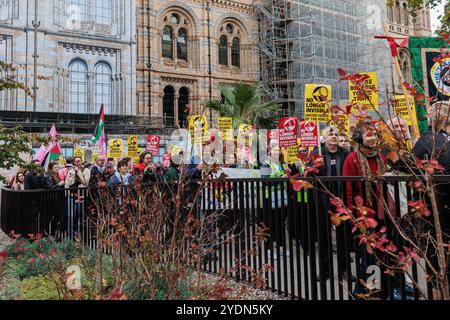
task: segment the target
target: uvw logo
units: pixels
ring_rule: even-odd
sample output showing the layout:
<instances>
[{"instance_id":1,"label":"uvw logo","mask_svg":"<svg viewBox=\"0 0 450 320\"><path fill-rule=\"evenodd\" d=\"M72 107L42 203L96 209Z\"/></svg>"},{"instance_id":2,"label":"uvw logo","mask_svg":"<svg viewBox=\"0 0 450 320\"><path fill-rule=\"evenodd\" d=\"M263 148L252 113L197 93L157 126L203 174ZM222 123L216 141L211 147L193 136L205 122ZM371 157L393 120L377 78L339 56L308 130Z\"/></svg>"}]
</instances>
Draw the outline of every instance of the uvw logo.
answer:
<instances>
[{"instance_id":1,"label":"uvw logo","mask_svg":"<svg viewBox=\"0 0 450 320\"><path fill-rule=\"evenodd\" d=\"M284 128L288 131L292 131L296 128L296 124L297 124L294 118L291 118L287 119L284 123Z\"/></svg>"},{"instance_id":2,"label":"uvw logo","mask_svg":"<svg viewBox=\"0 0 450 320\"><path fill-rule=\"evenodd\" d=\"M306 131L311 132L313 132L316 128L316 124L313 122L309 122L311 121L305 123L305 127Z\"/></svg>"},{"instance_id":3,"label":"uvw logo","mask_svg":"<svg viewBox=\"0 0 450 320\"><path fill-rule=\"evenodd\" d=\"M159 142L160 138L158 137L152 137L150 142L152 146L153 145L157 145Z\"/></svg>"}]
</instances>

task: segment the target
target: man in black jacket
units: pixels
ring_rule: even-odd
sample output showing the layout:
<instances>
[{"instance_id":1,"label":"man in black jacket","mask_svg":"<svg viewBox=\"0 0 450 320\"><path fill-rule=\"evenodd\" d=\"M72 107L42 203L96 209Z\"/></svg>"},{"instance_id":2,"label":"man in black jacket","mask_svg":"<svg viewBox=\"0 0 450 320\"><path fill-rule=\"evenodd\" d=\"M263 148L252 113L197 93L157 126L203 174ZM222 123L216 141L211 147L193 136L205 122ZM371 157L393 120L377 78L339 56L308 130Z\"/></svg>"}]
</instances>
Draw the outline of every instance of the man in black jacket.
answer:
<instances>
[{"instance_id":1,"label":"man in black jacket","mask_svg":"<svg viewBox=\"0 0 450 320\"><path fill-rule=\"evenodd\" d=\"M24 185L25 190L33 190L42 189L43 187L43 175L38 173L35 169L30 169L25 176ZM40 163L39 160L34 159L36 160L32 160L31 164L35 166L39 166Z\"/></svg>"},{"instance_id":2,"label":"man in black jacket","mask_svg":"<svg viewBox=\"0 0 450 320\"><path fill-rule=\"evenodd\" d=\"M315 206L310 207L312 211L310 216L313 223L310 223L310 227L318 234L320 261L320 275L325 276L322 278L328 278L333 268L332 257L332 230L330 221L328 211L332 209L329 202L330 195L320 192L317 193L319 198L315 199L318 212L317 218L314 211ZM339 139L340 135L339 131L336 127L330 126L324 130L324 136L325 142L322 146L322 155L324 159L324 164L319 170L316 176L331 177L342 177L343 171L343 164L349 152L339 146ZM347 262L345 249L350 247L349 243L350 235L349 233L344 234L344 227L342 225L336 229L336 240L338 264L338 272L345 281L347 278ZM343 182L326 182L324 183L333 195L343 199ZM317 149L312 152L312 156L319 156L319 150ZM350 230L349 226L345 227ZM336 271L332 271L336 275ZM344 245L347 241L347 246Z\"/></svg>"},{"instance_id":3,"label":"man in black jacket","mask_svg":"<svg viewBox=\"0 0 450 320\"><path fill-rule=\"evenodd\" d=\"M413 148L413 152L416 157L422 160L431 160L436 159L444 169L443 175L450 175L450 102L436 102L431 108L432 112L431 119L431 127L428 133L422 135ZM436 194L437 207L439 208L440 220L444 237L444 244L450 241L449 233L450 235L450 184L447 182L434 183L437 191ZM438 267L436 255L433 251L433 246L430 246L429 255L436 268ZM447 270L448 274L447 278L450 286L450 266Z\"/></svg>"},{"instance_id":4,"label":"man in black jacket","mask_svg":"<svg viewBox=\"0 0 450 320\"><path fill-rule=\"evenodd\" d=\"M95 161L95 165L91 167L91 173L89 183L89 187L94 188L98 187L99 185L102 186L106 186L107 182L108 182L107 178L106 165L106 159L104 156L100 155L96 157Z\"/></svg>"}]
</instances>

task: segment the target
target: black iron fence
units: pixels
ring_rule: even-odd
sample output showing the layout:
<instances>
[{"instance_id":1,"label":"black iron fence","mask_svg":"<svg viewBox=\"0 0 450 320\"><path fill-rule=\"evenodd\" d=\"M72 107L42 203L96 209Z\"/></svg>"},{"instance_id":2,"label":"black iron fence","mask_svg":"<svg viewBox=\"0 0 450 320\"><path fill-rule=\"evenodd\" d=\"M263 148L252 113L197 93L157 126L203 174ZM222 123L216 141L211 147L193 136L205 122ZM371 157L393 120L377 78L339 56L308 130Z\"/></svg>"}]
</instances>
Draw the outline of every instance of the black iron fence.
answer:
<instances>
[{"instance_id":1,"label":"black iron fence","mask_svg":"<svg viewBox=\"0 0 450 320\"><path fill-rule=\"evenodd\" d=\"M387 238L400 250L411 249L387 216L386 209L394 217L403 232L414 239L418 236L413 224L423 223L423 227L418 228L424 233L430 232L431 218L415 219L408 202L418 199L418 190L411 185L412 177L384 177L371 195L367 194L367 181L358 177L324 177L319 180L312 178L305 179L312 187L296 191L290 181L285 179L237 179L203 182L200 196L195 204L195 212L198 217L206 217L212 213L219 212L221 217L209 226L213 239L214 259L205 259L202 266L205 272L218 273L222 270L231 274L238 281L254 281L258 270L264 270L263 266L271 265L272 270L264 271L265 287L281 295L289 296L293 299L315 300L320 299L343 300L355 298L359 294L374 294L382 299L405 300L433 299L432 278L426 276L429 268L423 259L412 260L406 269L386 268L394 263L388 254L369 254L357 233L352 231L353 226L346 220L336 227L331 221L330 216L337 209L330 201L330 193L341 198L346 206L352 206L353 213L356 217L355 199L360 195L366 204L370 198L378 228L385 225ZM87 212L92 189L68 189L28 191L1 190L1 227L4 232L15 232L23 235L41 233L54 236L59 239L76 237L92 249L97 246L97 237L92 218ZM435 176L435 181L438 186L438 198L449 197L450 176ZM263 240L255 241L262 225L267 226L269 235ZM432 256L433 249L428 251L428 257L434 266L436 258ZM373 287L371 291L361 284L361 280ZM236 268L237 263L245 267ZM379 211L380 203L385 206Z\"/></svg>"}]
</instances>

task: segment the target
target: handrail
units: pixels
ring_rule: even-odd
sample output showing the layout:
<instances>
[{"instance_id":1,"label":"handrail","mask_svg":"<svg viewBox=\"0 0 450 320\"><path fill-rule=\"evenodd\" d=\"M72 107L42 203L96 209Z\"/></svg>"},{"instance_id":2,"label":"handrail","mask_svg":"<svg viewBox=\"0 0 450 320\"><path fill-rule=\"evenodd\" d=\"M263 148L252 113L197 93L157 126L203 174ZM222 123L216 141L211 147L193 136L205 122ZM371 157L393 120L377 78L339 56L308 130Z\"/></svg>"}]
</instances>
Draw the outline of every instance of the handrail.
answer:
<instances>
[{"instance_id":1,"label":"handrail","mask_svg":"<svg viewBox=\"0 0 450 320\"><path fill-rule=\"evenodd\" d=\"M182 183L212 183L235 182L290 182L292 178L228 178L226 179L217 179L195 180L186 180ZM294 180L301 180L309 182L319 181L324 182L359 182L367 180L367 178L362 176L343 177L310 176L306 177L298 177ZM48 193L55 192L55 190L66 190L70 191L85 190L95 190L104 188L108 188L107 186L103 187L87 187L69 188L47 189L25 190L13 190L3 185L4 186L0 186L0 190L6 190L10 192L25 193L40 193L38 192ZM409 182L416 181L418 177L422 181L426 178L423 176L382 176L378 177L374 177L371 181L380 181L388 183L401 182ZM171 184L178 184L180 181L173 181L169 182L165 181L158 181L156 182L152 182L139 185L141 186L166 185ZM450 182L450 175L433 175L433 182Z\"/></svg>"}]
</instances>

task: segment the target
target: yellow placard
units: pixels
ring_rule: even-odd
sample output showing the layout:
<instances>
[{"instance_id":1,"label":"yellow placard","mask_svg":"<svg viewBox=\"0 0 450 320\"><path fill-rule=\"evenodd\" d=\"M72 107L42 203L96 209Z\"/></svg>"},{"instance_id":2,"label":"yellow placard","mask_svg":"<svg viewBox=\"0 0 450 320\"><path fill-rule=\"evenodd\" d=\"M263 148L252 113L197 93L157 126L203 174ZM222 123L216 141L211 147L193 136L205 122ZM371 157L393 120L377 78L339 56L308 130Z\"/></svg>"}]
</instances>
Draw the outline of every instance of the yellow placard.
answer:
<instances>
[{"instance_id":1,"label":"yellow placard","mask_svg":"<svg viewBox=\"0 0 450 320\"><path fill-rule=\"evenodd\" d=\"M127 156L133 159L133 163L138 163L139 161L139 157L142 152L138 145L138 136L136 135L131 135L133 136L128 136L127 141L128 150L127 152Z\"/></svg>"},{"instance_id":2,"label":"yellow placard","mask_svg":"<svg viewBox=\"0 0 450 320\"><path fill-rule=\"evenodd\" d=\"M74 157L79 157L83 160L81 161L84 162L84 149L76 147L75 149L74 147Z\"/></svg>"},{"instance_id":3,"label":"yellow placard","mask_svg":"<svg viewBox=\"0 0 450 320\"><path fill-rule=\"evenodd\" d=\"M58 161L58 163L60 167L64 167L66 164L64 157L61 155L60 154Z\"/></svg>"},{"instance_id":4,"label":"yellow placard","mask_svg":"<svg viewBox=\"0 0 450 320\"><path fill-rule=\"evenodd\" d=\"M209 141L210 138L208 128L209 130L209 126L205 115L196 115L194 116L190 116L188 121L189 123L189 129L191 137L191 141L195 144L201 144L207 141Z\"/></svg>"},{"instance_id":5,"label":"yellow placard","mask_svg":"<svg viewBox=\"0 0 450 320\"><path fill-rule=\"evenodd\" d=\"M110 140L109 141L109 150L108 157L111 158L117 159L123 157L123 143L122 139L112 139Z\"/></svg>"},{"instance_id":6,"label":"yellow placard","mask_svg":"<svg viewBox=\"0 0 450 320\"><path fill-rule=\"evenodd\" d=\"M350 133L350 120L348 115L344 114L341 114L337 115L339 118L339 120L335 121L332 119L330 119L330 125L339 128L341 132L347 134L347 137ZM345 131L342 131L343 127L342 129L343 126Z\"/></svg>"},{"instance_id":7,"label":"yellow placard","mask_svg":"<svg viewBox=\"0 0 450 320\"><path fill-rule=\"evenodd\" d=\"M173 145L171 145L169 150L170 150L169 152L171 156L171 157L178 156L179 156L179 153L183 151L182 147Z\"/></svg>"},{"instance_id":8,"label":"yellow placard","mask_svg":"<svg viewBox=\"0 0 450 320\"><path fill-rule=\"evenodd\" d=\"M238 140L242 141L243 139L243 143L247 146L250 146L252 142L253 134L253 126L249 124L240 124L238 131Z\"/></svg>"},{"instance_id":9,"label":"yellow placard","mask_svg":"<svg viewBox=\"0 0 450 320\"><path fill-rule=\"evenodd\" d=\"M406 99L404 95L395 95L394 98L393 104L394 112L395 114L404 117L407 122L410 127L412 125L412 121L408 111L408 108L406 103ZM415 105L414 98L411 94L409 98L411 109L413 113L413 116L417 117L416 113L416 109Z\"/></svg>"},{"instance_id":10,"label":"yellow placard","mask_svg":"<svg viewBox=\"0 0 450 320\"><path fill-rule=\"evenodd\" d=\"M233 118L231 117L219 117L218 120L218 124L219 134L220 134L223 141L233 141Z\"/></svg>"},{"instance_id":11,"label":"yellow placard","mask_svg":"<svg viewBox=\"0 0 450 320\"><path fill-rule=\"evenodd\" d=\"M378 83L377 72L368 72L364 73L361 73L361 75L366 76L367 74L368 78L364 81L368 84L363 86L367 89L365 93L361 95L356 84L349 80L349 99L351 102L353 111L357 111L359 105L367 106L369 110L378 110L378 102L379 104L378 95Z\"/></svg>"},{"instance_id":12,"label":"yellow placard","mask_svg":"<svg viewBox=\"0 0 450 320\"><path fill-rule=\"evenodd\" d=\"M92 161L96 161L94 160L101 154L98 152L92 152Z\"/></svg>"},{"instance_id":13,"label":"yellow placard","mask_svg":"<svg viewBox=\"0 0 450 320\"><path fill-rule=\"evenodd\" d=\"M298 150L299 146L291 146L284 149L284 159L290 166L290 164L294 164L298 159Z\"/></svg>"},{"instance_id":14,"label":"yellow placard","mask_svg":"<svg viewBox=\"0 0 450 320\"><path fill-rule=\"evenodd\" d=\"M332 99L332 87L327 85L306 84L305 89L305 114L304 116L305 120L319 122L328 122L330 117L329 104Z\"/></svg>"}]
</instances>

